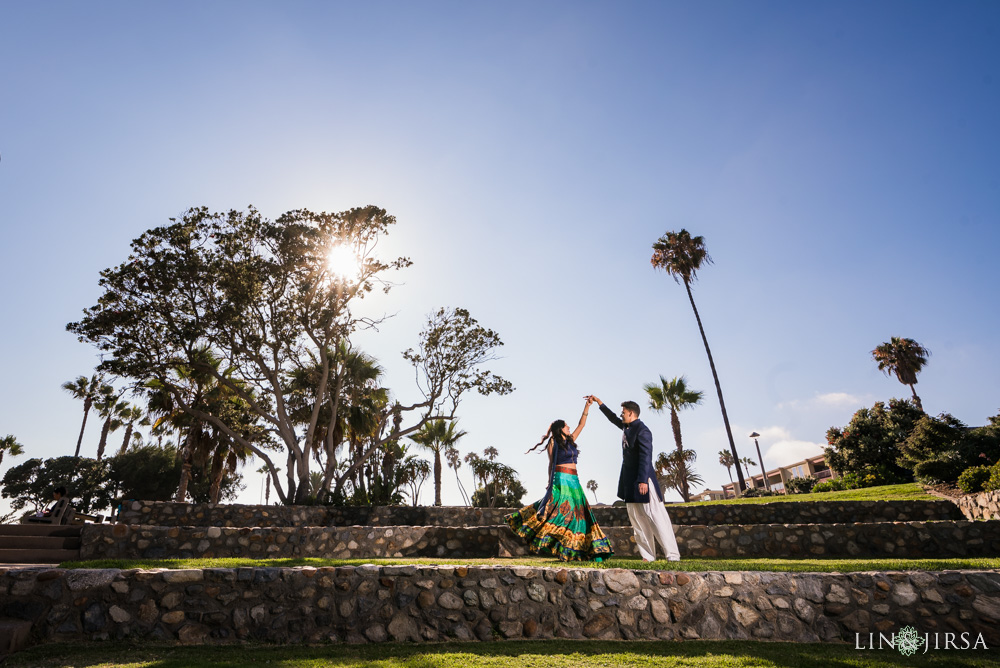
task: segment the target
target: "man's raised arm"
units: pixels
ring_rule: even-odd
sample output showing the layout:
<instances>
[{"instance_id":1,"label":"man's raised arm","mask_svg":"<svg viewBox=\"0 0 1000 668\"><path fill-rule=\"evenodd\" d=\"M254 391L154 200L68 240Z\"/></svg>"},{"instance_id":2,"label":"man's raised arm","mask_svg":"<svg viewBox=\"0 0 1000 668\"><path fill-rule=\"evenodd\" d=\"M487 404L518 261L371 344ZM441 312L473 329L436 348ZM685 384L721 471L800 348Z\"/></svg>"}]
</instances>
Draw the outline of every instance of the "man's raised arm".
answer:
<instances>
[{"instance_id":1,"label":"man's raised arm","mask_svg":"<svg viewBox=\"0 0 1000 668\"><path fill-rule=\"evenodd\" d=\"M620 429L624 429L625 425L623 421L597 397L594 395L589 395L589 398L598 403L601 411L607 418L610 422Z\"/></svg>"}]
</instances>

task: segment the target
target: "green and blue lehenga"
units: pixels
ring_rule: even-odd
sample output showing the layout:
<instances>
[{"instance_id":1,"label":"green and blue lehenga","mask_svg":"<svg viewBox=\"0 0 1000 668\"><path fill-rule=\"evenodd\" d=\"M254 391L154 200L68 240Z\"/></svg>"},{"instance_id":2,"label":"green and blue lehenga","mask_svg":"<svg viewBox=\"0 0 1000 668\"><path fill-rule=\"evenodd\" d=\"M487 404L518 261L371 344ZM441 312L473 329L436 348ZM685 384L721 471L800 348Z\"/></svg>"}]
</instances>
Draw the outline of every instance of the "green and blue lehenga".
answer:
<instances>
[{"instance_id":1,"label":"green and blue lehenga","mask_svg":"<svg viewBox=\"0 0 1000 668\"><path fill-rule=\"evenodd\" d=\"M504 519L513 531L527 542L529 551L534 554L553 555L564 561L579 561L610 557L613 553L610 542L597 523L587 501L575 470L557 464L554 468L546 495L538 502L524 507Z\"/></svg>"}]
</instances>

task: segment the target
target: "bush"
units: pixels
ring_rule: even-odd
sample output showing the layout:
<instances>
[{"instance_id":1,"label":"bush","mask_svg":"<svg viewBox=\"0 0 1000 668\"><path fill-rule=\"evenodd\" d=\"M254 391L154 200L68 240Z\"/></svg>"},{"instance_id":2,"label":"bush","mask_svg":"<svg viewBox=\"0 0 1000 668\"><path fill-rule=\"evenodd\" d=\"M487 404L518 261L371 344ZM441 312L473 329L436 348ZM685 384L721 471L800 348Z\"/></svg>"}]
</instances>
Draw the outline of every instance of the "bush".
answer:
<instances>
[{"instance_id":1,"label":"bush","mask_svg":"<svg viewBox=\"0 0 1000 668\"><path fill-rule=\"evenodd\" d=\"M773 496L777 496L778 494L763 488L752 488L744 491L742 495L745 498L766 497Z\"/></svg>"},{"instance_id":2,"label":"bush","mask_svg":"<svg viewBox=\"0 0 1000 668\"><path fill-rule=\"evenodd\" d=\"M969 464L958 457L957 453L947 452L942 457L920 461L913 467L914 474L918 481L931 484L943 482L954 482L969 465Z\"/></svg>"},{"instance_id":3,"label":"bush","mask_svg":"<svg viewBox=\"0 0 1000 668\"><path fill-rule=\"evenodd\" d=\"M957 485L961 490L967 494L983 491L985 486L989 482L991 475L991 471L990 467L984 466L976 466L966 469L958 478Z\"/></svg>"},{"instance_id":4,"label":"bush","mask_svg":"<svg viewBox=\"0 0 1000 668\"><path fill-rule=\"evenodd\" d=\"M788 481L786 487L789 493L807 493L811 492L818 481L812 477L794 477Z\"/></svg>"},{"instance_id":5,"label":"bush","mask_svg":"<svg viewBox=\"0 0 1000 668\"><path fill-rule=\"evenodd\" d=\"M999 461L990 468L990 475L989 479L984 486L984 491L1000 491L1000 461Z\"/></svg>"},{"instance_id":6,"label":"bush","mask_svg":"<svg viewBox=\"0 0 1000 668\"><path fill-rule=\"evenodd\" d=\"M849 489L843 477L818 483L813 487L812 492L817 493L836 491L842 491Z\"/></svg>"}]
</instances>

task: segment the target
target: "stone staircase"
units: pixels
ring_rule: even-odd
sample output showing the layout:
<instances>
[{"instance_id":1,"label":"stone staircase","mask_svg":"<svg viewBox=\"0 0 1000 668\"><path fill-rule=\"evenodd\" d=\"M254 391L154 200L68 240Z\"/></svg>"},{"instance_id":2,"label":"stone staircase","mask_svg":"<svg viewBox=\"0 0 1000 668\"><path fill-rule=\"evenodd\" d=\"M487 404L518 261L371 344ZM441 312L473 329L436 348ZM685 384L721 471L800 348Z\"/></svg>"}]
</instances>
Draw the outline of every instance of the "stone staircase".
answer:
<instances>
[{"instance_id":1,"label":"stone staircase","mask_svg":"<svg viewBox=\"0 0 1000 668\"><path fill-rule=\"evenodd\" d=\"M64 526L17 524L13 525L0 525L0 564L54 564L67 561L80 559L81 535L82 526Z\"/></svg>"}]
</instances>

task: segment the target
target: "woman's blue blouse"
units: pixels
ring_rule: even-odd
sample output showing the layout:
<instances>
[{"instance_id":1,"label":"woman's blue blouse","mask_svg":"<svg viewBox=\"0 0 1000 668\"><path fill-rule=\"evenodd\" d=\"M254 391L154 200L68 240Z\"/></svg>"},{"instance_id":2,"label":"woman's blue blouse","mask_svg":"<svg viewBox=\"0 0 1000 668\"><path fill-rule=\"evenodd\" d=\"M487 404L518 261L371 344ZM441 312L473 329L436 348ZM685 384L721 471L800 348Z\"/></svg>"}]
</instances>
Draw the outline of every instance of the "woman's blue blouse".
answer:
<instances>
[{"instance_id":1,"label":"woman's blue blouse","mask_svg":"<svg viewBox=\"0 0 1000 668\"><path fill-rule=\"evenodd\" d=\"M564 448L555 444L554 463L557 466L563 464L577 464L579 450L573 441L567 440Z\"/></svg>"}]
</instances>

